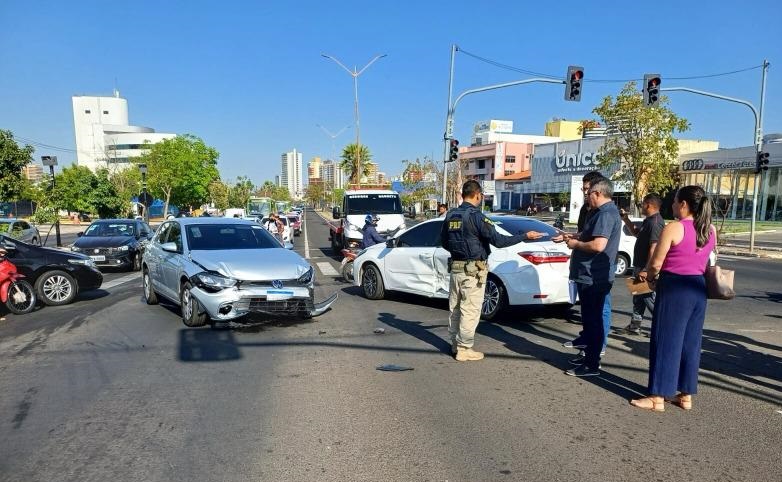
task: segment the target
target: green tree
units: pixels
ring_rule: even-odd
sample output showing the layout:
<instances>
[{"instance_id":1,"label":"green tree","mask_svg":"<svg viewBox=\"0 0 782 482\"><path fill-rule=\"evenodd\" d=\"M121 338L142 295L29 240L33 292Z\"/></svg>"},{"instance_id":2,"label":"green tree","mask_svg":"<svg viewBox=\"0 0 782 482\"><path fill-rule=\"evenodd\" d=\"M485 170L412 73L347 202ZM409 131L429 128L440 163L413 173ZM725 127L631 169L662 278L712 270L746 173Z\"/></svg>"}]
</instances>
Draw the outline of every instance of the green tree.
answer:
<instances>
[{"instance_id":1,"label":"green tree","mask_svg":"<svg viewBox=\"0 0 782 482\"><path fill-rule=\"evenodd\" d=\"M229 198L230 187L224 182L220 180L214 180L209 184L210 201L214 206L216 208L220 210L224 210L230 207Z\"/></svg>"},{"instance_id":2,"label":"green tree","mask_svg":"<svg viewBox=\"0 0 782 482\"><path fill-rule=\"evenodd\" d=\"M371 153L366 145L361 145L359 150L357 144L353 143L346 146L343 150L341 155L342 159L340 166L344 173L348 174L350 184L359 184L360 178L369 175L369 167L368 162L371 161ZM361 165L361 169L359 173L359 160Z\"/></svg>"},{"instance_id":3,"label":"green tree","mask_svg":"<svg viewBox=\"0 0 782 482\"><path fill-rule=\"evenodd\" d=\"M273 189L271 197L276 201L291 201L291 196L289 191L286 186L275 186L275 188Z\"/></svg>"},{"instance_id":4,"label":"green tree","mask_svg":"<svg viewBox=\"0 0 782 482\"><path fill-rule=\"evenodd\" d=\"M122 216L128 211L129 205L129 199L123 199L118 193L114 185L109 178L109 172L107 168L102 168L97 171L93 188L90 194L90 201L95 212L102 218L116 218Z\"/></svg>"},{"instance_id":5,"label":"green tree","mask_svg":"<svg viewBox=\"0 0 782 482\"><path fill-rule=\"evenodd\" d=\"M650 192L663 192L672 187L674 181L670 173L678 156L678 144L673 132L684 132L690 128L687 120L678 116L668 108L668 97L661 96L657 107L648 108L643 105L642 94L637 91L635 82L628 82L615 99L608 95L593 111L614 134L608 137L599 153L599 162L601 166L619 163L619 170L613 180L629 183L631 190L631 200L637 210L644 195Z\"/></svg>"},{"instance_id":6,"label":"green tree","mask_svg":"<svg viewBox=\"0 0 782 482\"><path fill-rule=\"evenodd\" d=\"M325 185L321 182L316 182L314 183L310 182L306 188L304 197L311 205L317 207L321 207L325 198Z\"/></svg>"},{"instance_id":7,"label":"green tree","mask_svg":"<svg viewBox=\"0 0 782 482\"><path fill-rule=\"evenodd\" d=\"M415 161L403 160L405 167L402 174L402 183L408 193L402 197L403 205L411 206L417 203L422 203L437 193L437 189L432 183L423 181L424 177L435 169L434 165L430 163L422 162L418 158Z\"/></svg>"},{"instance_id":8,"label":"green tree","mask_svg":"<svg viewBox=\"0 0 782 482\"><path fill-rule=\"evenodd\" d=\"M246 208L249 202L251 195L255 188L251 180L246 176L240 176L234 185L229 189L228 196L228 203L230 207L239 208Z\"/></svg>"},{"instance_id":9,"label":"green tree","mask_svg":"<svg viewBox=\"0 0 782 482\"><path fill-rule=\"evenodd\" d=\"M135 162L131 167L109 171L108 177L112 184L118 196L128 203L133 197L138 196L141 192L141 174Z\"/></svg>"},{"instance_id":10,"label":"green tree","mask_svg":"<svg viewBox=\"0 0 782 482\"><path fill-rule=\"evenodd\" d=\"M64 209L69 212L88 213L93 212L92 193L97 184L97 178L90 169L85 166L72 165L65 167L59 175L55 176L55 188L52 196L53 206L58 209Z\"/></svg>"},{"instance_id":11,"label":"green tree","mask_svg":"<svg viewBox=\"0 0 782 482\"><path fill-rule=\"evenodd\" d=\"M209 198L208 186L212 181L219 178L219 173L216 166L219 153L213 148L207 145L198 137L186 134L154 144L148 152L138 158L138 162L146 164L148 168L148 182L151 193L164 200L164 213L168 213L170 204L185 207L199 206Z\"/></svg>"},{"instance_id":12,"label":"green tree","mask_svg":"<svg viewBox=\"0 0 782 482\"><path fill-rule=\"evenodd\" d=\"M24 178L22 169L29 163L32 162L33 147L28 145L24 147L20 147L14 139L11 131L4 130L0 130L0 200L13 200L18 199L24 188L23 182Z\"/></svg>"}]
</instances>

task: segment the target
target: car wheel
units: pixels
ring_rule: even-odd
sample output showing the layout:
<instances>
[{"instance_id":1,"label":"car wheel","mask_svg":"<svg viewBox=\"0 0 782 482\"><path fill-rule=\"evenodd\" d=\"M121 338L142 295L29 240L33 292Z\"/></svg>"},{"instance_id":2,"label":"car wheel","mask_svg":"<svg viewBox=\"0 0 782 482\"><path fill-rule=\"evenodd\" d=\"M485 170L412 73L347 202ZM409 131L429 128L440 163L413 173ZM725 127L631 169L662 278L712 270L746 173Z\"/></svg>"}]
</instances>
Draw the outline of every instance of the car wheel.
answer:
<instances>
[{"instance_id":1,"label":"car wheel","mask_svg":"<svg viewBox=\"0 0 782 482\"><path fill-rule=\"evenodd\" d=\"M623 275L629 270L630 266L630 262L628 256L622 253L617 255L615 270L615 275Z\"/></svg>"},{"instance_id":2,"label":"car wheel","mask_svg":"<svg viewBox=\"0 0 782 482\"><path fill-rule=\"evenodd\" d=\"M133 257L132 266L132 271L140 271L141 269L141 255L142 254L138 253Z\"/></svg>"},{"instance_id":3,"label":"car wheel","mask_svg":"<svg viewBox=\"0 0 782 482\"><path fill-rule=\"evenodd\" d=\"M504 309L507 304L506 293L504 286L499 279L493 276L489 276L487 279L481 311L481 317L483 320L490 321L496 318L500 312Z\"/></svg>"},{"instance_id":4,"label":"car wheel","mask_svg":"<svg viewBox=\"0 0 782 482\"><path fill-rule=\"evenodd\" d=\"M333 256L337 256L340 252L340 251L339 247L335 238L336 235L332 233L331 240L331 246L332 254Z\"/></svg>"},{"instance_id":5,"label":"car wheel","mask_svg":"<svg viewBox=\"0 0 782 482\"><path fill-rule=\"evenodd\" d=\"M342 266L341 273L344 281L352 284L354 281L354 273L353 271L354 267L354 263L352 260L347 262Z\"/></svg>"},{"instance_id":6,"label":"car wheel","mask_svg":"<svg viewBox=\"0 0 782 482\"><path fill-rule=\"evenodd\" d=\"M191 291L192 286L189 282L185 282L182 286L180 294L180 301L183 323L189 327L200 327L205 325L209 319L207 313L199 313L200 306L198 301L192 296Z\"/></svg>"},{"instance_id":7,"label":"car wheel","mask_svg":"<svg viewBox=\"0 0 782 482\"><path fill-rule=\"evenodd\" d=\"M142 276L143 291L145 302L149 305L155 305L159 303L157 294L154 289L149 271L145 266Z\"/></svg>"},{"instance_id":8,"label":"car wheel","mask_svg":"<svg viewBox=\"0 0 782 482\"><path fill-rule=\"evenodd\" d=\"M78 287L74 278L69 274L63 271L56 270L47 272L40 276L36 282L36 290L43 303L49 306L55 306L64 305L72 302L78 292Z\"/></svg>"},{"instance_id":9,"label":"car wheel","mask_svg":"<svg viewBox=\"0 0 782 482\"><path fill-rule=\"evenodd\" d=\"M385 291L382 277L378 268L374 265L371 264L363 268L362 272L361 285L365 296L369 299L376 300L383 299Z\"/></svg>"}]
</instances>

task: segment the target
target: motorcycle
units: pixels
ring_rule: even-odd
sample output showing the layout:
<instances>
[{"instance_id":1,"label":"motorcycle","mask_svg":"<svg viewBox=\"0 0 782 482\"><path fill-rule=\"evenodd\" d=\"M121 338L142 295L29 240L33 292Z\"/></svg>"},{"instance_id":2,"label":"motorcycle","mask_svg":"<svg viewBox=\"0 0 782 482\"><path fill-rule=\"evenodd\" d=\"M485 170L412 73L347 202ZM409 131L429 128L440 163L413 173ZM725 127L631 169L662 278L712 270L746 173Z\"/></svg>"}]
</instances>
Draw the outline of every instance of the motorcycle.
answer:
<instances>
[{"instance_id":1,"label":"motorcycle","mask_svg":"<svg viewBox=\"0 0 782 482\"><path fill-rule=\"evenodd\" d=\"M343 256L343 259L341 263L341 274L344 280L349 283L354 283L354 274L353 269L354 261L358 255L358 251L354 249L342 249L341 252Z\"/></svg>"},{"instance_id":2,"label":"motorcycle","mask_svg":"<svg viewBox=\"0 0 782 482\"><path fill-rule=\"evenodd\" d=\"M4 303L11 312L15 314L25 314L33 311L37 302L37 296L35 291L31 284L22 278L26 277L19 273L15 265L6 259L0 263L0 302Z\"/></svg>"},{"instance_id":3,"label":"motorcycle","mask_svg":"<svg viewBox=\"0 0 782 482\"><path fill-rule=\"evenodd\" d=\"M559 230L564 230L564 221L565 217L564 214L559 214L553 224L554 227Z\"/></svg>"}]
</instances>

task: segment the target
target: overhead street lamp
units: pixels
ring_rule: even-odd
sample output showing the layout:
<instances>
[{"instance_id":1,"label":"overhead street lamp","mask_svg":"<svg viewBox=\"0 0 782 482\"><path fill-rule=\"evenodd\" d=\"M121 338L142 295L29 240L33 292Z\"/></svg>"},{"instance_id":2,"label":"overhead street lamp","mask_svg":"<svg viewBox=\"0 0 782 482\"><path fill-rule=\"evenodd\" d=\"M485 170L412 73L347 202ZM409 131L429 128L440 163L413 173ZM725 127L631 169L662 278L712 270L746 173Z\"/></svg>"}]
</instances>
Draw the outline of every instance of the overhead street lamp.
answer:
<instances>
[{"instance_id":1,"label":"overhead street lamp","mask_svg":"<svg viewBox=\"0 0 782 482\"><path fill-rule=\"evenodd\" d=\"M387 56L387 54L377 55L373 58L359 71L355 66L353 70L351 70L344 65L344 64L334 57L326 54L320 54L325 58L332 60L345 70L353 78L354 88L354 117L356 129L356 158L358 171L356 176L360 187L361 169L361 155L360 132L358 97L357 81L359 76L370 66L379 59Z\"/></svg>"},{"instance_id":2,"label":"overhead street lamp","mask_svg":"<svg viewBox=\"0 0 782 482\"><path fill-rule=\"evenodd\" d=\"M51 178L51 188L53 192L55 188L55 180L54 167L58 164L56 156L42 156L41 158L43 166L49 166L50 170ZM59 209L55 206L56 218L55 224L56 240L56 247L62 247L61 240L60 228L59 215Z\"/></svg>"}]
</instances>

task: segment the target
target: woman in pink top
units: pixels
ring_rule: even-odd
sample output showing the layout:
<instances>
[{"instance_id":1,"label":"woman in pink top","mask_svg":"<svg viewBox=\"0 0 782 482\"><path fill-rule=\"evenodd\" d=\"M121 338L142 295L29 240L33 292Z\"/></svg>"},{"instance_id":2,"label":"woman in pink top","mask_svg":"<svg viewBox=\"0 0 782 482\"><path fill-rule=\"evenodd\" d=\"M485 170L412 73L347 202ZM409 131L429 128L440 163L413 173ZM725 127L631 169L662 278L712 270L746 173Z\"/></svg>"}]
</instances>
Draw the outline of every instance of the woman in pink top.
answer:
<instances>
[{"instance_id":1,"label":"woman in pink top","mask_svg":"<svg viewBox=\"0 0 782 482\"><path fill-rule=\"evenodd\" d=\"M684 186L677 192L673 205L673 213L679 220L669 224L664 228L649 265L648 282L655 289L657 298L653 317L651 333L648 396L631 401L632 405L644 409L663 412L665 398L686 411L692 408L692 395L696 393L701 349L702 332L705 316L707 297L704 275L710 254L716 244L716 233L711 225L711 201L700 186Z\"/></svg>"}]
</instances>

